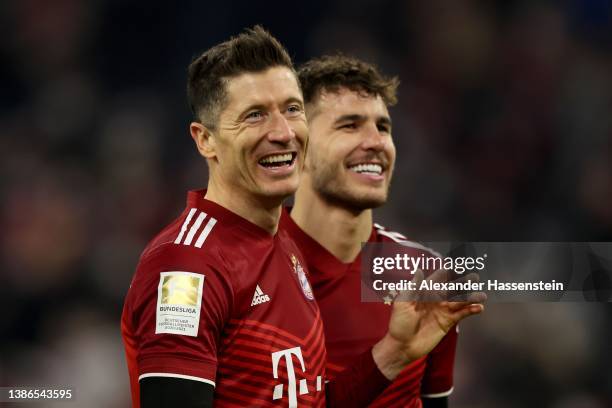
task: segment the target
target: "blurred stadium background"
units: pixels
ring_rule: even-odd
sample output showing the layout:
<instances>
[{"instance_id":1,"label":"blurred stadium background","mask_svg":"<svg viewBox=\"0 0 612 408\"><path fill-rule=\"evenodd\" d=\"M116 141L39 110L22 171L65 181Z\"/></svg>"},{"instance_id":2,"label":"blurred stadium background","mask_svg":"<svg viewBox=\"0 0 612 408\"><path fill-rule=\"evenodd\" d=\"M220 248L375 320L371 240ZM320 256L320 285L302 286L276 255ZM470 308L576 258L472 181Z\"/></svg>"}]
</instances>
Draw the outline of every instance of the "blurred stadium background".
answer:
<instances>
[{"instance_id":1,"label":"blurred stadium background","mask_svg":"<svg viewBox=\"0 0 612 408\"><path fill-rule=\"evenodd\" d=\"M76 391L78 407L123 407L129 405L128 379L118 327L122 302L139 255L147 240L183 208L185 190L206 185L206 169L188 135L189 110L185 101L185 69L192 56L248 26L260 22L285 43L297 62L337 49L379 64L386 73L400 75L400 104L392 110L399 157L390 202L376 213L376 220L420 240L612 241L612 1L608 0L524 1L429 0L425 1L359 0L292 2L220 2L180 1L176 5L153 1L11 0L0 3L0 165L2 200L0 204L2 303L0 385L71 385ZM462 325L452 407L508 407L599 408L612 407L612 309L610 304L516 304L490 304L485 314Z\"/></svg>"}]
</instances>

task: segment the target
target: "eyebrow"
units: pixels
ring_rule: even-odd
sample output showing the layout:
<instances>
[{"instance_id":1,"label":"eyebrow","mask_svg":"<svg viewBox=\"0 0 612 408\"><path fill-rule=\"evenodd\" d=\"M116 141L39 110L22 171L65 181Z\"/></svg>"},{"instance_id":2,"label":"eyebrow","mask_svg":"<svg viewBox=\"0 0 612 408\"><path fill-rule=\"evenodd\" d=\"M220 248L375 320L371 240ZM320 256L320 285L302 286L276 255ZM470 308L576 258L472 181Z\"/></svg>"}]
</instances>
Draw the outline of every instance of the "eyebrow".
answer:
<instances>
[{"instance_id":1,"label":"eyebrow","mask_svg":"<svg viewBox=\"0 0 612 408\"><path fill-rule=\"evenodd\" d=\"M335 120L333 124L338 124L342 122L363 122L368 118L364 115L356 114L345 114L347 115L342 115ZM392 126L392 122L390 117L385 116L381 116L377 118L376 122L379 126L381 124L385 125Z\"/></svg>"},{"instance_id":2,"label":"eyebrow","mask_svg":"<svg viewBox=\"0 0 612 408\"><path fill-rule=\"evenodd\" d=\"M286 100L285 100L284 104L287 105L291 103L296 103L300 105L300 107L304 108L304 101L296 97L290 97Z\"/></svg>"}]
</instances>

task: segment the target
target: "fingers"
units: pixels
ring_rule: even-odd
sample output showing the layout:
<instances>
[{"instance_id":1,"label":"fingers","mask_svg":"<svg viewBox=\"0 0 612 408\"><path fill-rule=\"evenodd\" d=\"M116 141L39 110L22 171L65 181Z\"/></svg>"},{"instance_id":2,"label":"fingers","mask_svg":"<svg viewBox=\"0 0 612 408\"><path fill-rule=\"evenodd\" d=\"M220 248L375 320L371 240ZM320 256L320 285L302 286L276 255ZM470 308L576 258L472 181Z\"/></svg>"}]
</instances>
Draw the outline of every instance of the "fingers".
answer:
<instances>
[{"instance_id":1,"label":"fingers","mask_svg":"<svg viewBox=\"0 0 612 408\"><path fill-rule=\"evenodd\" d=\"M471 298L466 301L454 301L442 302L444 306L448 308L449 311L454 312L461 309L474 304L483 306L482 304L486 299L486 294L481 292L476 292L471 295Z\"/></svg>"},{"instance_id":2,"label":"fingers","mask_svg":"<svg viewBox=\"0 0 612 408\"><path fill-rule=\"evenodd\" d=\"M399 292L397 296L393 299L393 303L404 302L413 302L418 300L418 294L414 291L406 290L404 290Z\"/></svg>"},{"instance_id":3,"label":"fingers","mask_svg":"<svg viewBox=\"0 0 612 408\"><path fill-rule=\"evenodd\" d=\"M415 284L416 287L420 287L420 285L424 278L424 274L422 270L421 269L417 269L412 280Z\"/></svg>"},{"instance_id":4,"label":"fingers","mask_svg":"<svg viewBox=\"0 0 612 408\"><path fill-rule=\"evenodd\" d=\"M479 274L473 272L466 275L465 275L453 280L453 282L458 283L464 283L470 281L478 283L480 280Z\"/></svg>"},{"instance_id":5,"label":"fingers","mask_svg":"<svg viewBox=\"0 0 612 408\"><path fill-rule=\"evenodd\" d=\"M487 297L485 293L475 291L482 287L478 286L479 279L479 275L475 273L470 273L453 280L449 281L447 271L441 269L437 270L427 277L421 269L417 269L411 282L413 286L411 289L402 291L395 297L394 302L408 302L412 301L425 302L436 302L449 301L466 304L473 303L481 303L486 301ZM465 288L457 289L457 285L461 285L465 285Z\"/></svg>"},{"instance_id":6,"label":"fingers","mask_svg":"<svg viewBox=\"0 0 612 408\"><path fill-rule=\"evenodd\" d=\"M452 314L452 318L455 324L459 322L467 317L478 314L482 313L484 310L484 305L476 303L477 304L470 304L463 307L458 310Z\"/></svg>"},{"instance_id":7,"label":"fingers","mask_svg":"<svg viewBox=\"0 0 612 408\"><path fill-rule=\"evenodd\" d=\"M487 300L487 296L486 293L482 292L471 292L467 297L467 301L471 303L483 303Z\"/></svg>"},{"instance_id":8,"label":"fingers","mask_svg":"<svg viewBox=\"0 0 612 408\"><path fill-rule=\"evenodd\" d=\"M433 282L447 282L448 280L448 274L446 270L442 269L438 269L428 275L427 279Z\"/></svg>"},{"instance_id":9,"label":"fingers","mask_svg":"<svg viewBox=\"0 0 612 408\"><path fill-rule=\"evenodd\" d=\"M449 311L454 312L455 312L468 306L473 303L472 302L462 301L460 302L443 302L443 306L447 307Z\"/></svg>"},{"instance_id":10,"label":"fingers","mask_svg":"<svg viewBox=\"0 0 612 408\"><path fill-rule=\"evenodd\" d=\"M409 302L416 301L420 299L420 295L418 290L404 290L399 292L397 296L394 298L393 302ZM413 277L412 282L414 282L416 287L418 288L424 279L424 275L423 270L417 269Z\"/></svg>"},{"instance_id":11,"label":"fingers","mask_svg":"<svg viewBox=\"0 0 612 408\"><path fill-rule=\"evenodd\" d=\"M452 296L448 299L450 302L457 303L484 303L487 299L486 293L482 292L472 292L468 293L462 293Z\"/></svg>"}]
</instances>

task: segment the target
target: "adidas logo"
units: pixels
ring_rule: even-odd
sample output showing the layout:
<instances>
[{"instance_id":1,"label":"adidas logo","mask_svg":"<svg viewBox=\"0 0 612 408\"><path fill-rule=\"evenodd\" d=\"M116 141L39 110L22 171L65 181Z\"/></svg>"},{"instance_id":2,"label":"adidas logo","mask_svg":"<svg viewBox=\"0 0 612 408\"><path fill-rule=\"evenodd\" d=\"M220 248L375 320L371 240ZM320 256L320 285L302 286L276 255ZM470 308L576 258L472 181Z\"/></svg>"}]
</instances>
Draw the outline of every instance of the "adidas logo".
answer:
<instances>
[{"instance_id":1,"label":"adidas logo","mask_svg":"<svg viewBox=\"0 0 612 408\"><path fill-rule=\"evenodd\" d=\"M251 304L251 306L253 306L264 303L270 301L270 297L268 295L264 294L258 284L256 288Z\"/></svg>"}]
</instances>

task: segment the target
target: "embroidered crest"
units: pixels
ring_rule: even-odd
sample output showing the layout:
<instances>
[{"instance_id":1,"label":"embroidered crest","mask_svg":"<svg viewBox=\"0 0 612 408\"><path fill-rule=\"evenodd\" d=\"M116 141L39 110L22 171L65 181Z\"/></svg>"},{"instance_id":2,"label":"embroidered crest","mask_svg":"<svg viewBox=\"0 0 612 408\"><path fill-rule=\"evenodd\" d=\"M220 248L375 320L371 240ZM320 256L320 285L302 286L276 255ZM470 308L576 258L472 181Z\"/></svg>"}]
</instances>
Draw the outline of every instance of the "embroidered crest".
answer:
<instances>
[{"instance_id":1,"label":"embroidered crest","mask_svg":"<svg viewBox=\"0 0 612 408\"><path fill-rule=\"evenodd\" d=\"M296 256L292 254L291 256L291 260L293 264L294 271L297 275L301 287L303 292L307 299L311 300L315 299L314 298L313 292L305 272L302 266Z\"/></svg>"}]
</instances>

